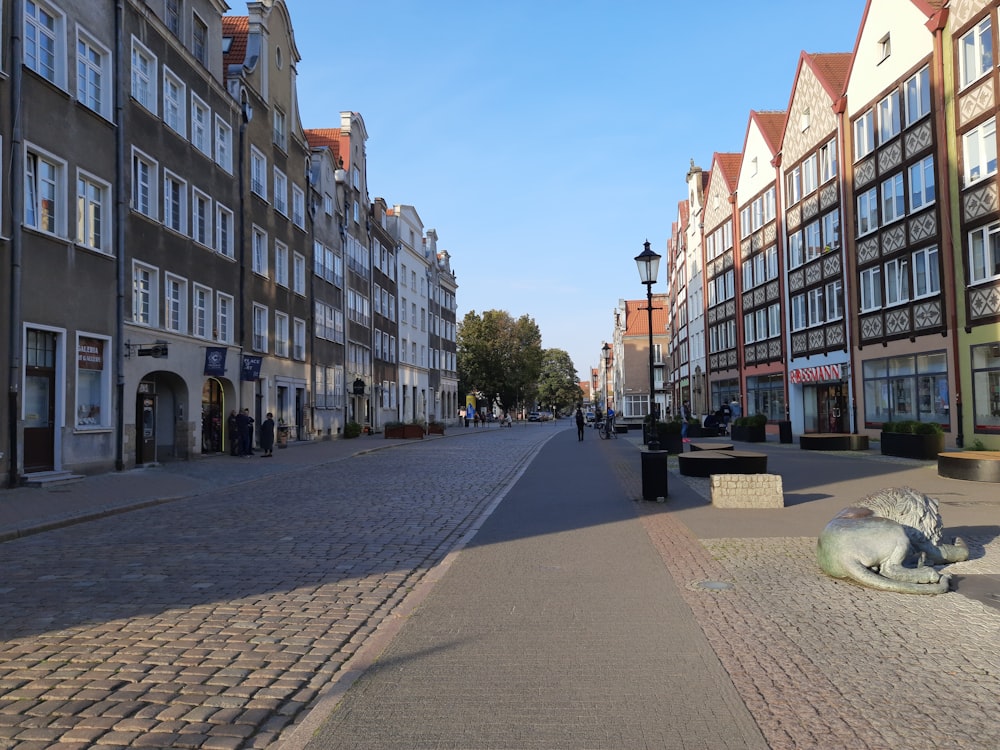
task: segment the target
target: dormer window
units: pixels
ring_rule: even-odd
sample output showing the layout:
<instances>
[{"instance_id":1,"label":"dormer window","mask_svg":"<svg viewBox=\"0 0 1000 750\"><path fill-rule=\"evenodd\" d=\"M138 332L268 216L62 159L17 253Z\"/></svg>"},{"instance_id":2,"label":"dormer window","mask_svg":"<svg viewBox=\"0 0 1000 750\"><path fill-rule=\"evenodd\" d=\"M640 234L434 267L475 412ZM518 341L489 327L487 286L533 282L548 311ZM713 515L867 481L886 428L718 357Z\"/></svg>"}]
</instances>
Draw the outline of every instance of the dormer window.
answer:
<instances>
[{"instance_id":1,"label":"dormer window","mask_svg":"<svg viewBox=\"0 0 1000 750\"><path fill-rule=\"evenodd\" d=\"M891 46L890 35L886 34L878 43L879 47L879 62L881 63L889 57L891 53Z\"/></svg>"}]
</instances>

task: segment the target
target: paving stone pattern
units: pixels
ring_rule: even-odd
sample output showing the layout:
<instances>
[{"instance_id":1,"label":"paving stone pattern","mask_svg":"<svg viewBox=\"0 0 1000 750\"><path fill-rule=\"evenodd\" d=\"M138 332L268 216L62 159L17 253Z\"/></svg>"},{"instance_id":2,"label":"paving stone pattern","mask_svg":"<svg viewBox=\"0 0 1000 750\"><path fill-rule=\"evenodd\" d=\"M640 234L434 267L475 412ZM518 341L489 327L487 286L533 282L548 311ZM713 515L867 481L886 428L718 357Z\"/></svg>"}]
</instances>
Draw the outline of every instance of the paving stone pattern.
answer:
<instances>
[{"instance_id":1,"label":"paving stone pattern","mask_svg":"<svg viewBox=\"0 0 1000 750\"><path fill-rule=\"evenodd\" d=\"M660 504L637 504L645 526L733 682L773 750L796 748L959 748L973 750L1000 746L1000 725L995 712L1000 700L1000 612L954 593L938 596L917 596L874 591L824 576L815 564L815 538L697 539ZM1000 573L1000 542L991 537L970 538L971 560L945 568L956 573ZM708 500L709 482L673 474L670 484L684 482ZM639 493L636 475L623 465L621 475ZM706 588L705 582L725 584Z\"/></svg>"},{"instance_id":2,"label":"paving stone pattern","mask_svg":"<svg viewBox=\"0 0 1000 750\"><path fill-rule=\"evenodd\" d=\"M428 441L212 491L195 497L0 543L0 748L202 748L212 750L267 747L302 714L357 649L396 608L411 589L455 544L551 432L493 432L485 456L467 439ZM240 459L225 460L225 472L239 471Z\"/></svg>"}]
</instances>

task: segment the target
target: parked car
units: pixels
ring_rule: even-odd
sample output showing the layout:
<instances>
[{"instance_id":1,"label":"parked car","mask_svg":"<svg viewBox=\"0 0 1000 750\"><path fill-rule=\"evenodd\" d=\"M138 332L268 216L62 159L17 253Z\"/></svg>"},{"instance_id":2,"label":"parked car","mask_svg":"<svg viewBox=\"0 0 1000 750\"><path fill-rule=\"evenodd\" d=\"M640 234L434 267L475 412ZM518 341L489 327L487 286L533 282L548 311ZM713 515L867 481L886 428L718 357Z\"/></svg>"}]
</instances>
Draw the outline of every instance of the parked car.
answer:
<instances>
[{"instance_id":1,"label":"parked car","mask_svg":"<svg viewBox=\"0 0 1000 750\"><path fill-rule=\"evenodd\" d=\"M529 412L528 417L528 422L537 422L542 421L541 414L538 412Z\"/></svg>"},{"instance_id":2,"label":"parked car","mask_svg":"<svg viewBox=\"0 0 1000 750\"><path fill-rule=\"evenodd\" d=\"M596 414L592 411L585 412L585 420L587 423L591 423L595 422L596 418Z\"/></svg>"}]
</instances>

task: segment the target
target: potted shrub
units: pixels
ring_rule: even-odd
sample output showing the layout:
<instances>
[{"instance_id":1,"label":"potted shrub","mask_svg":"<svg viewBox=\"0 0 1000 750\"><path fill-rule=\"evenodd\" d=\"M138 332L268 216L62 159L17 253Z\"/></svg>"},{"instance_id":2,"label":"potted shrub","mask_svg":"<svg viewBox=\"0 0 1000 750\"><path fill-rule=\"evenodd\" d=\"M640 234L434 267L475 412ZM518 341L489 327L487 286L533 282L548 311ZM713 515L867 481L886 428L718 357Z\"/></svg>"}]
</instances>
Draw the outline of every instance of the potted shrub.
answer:
<instances>
[{"instance_id":1,"label":"potted shrub","mask_svg":"<svg viewBox=\"0 0 1000 750\"><path fill-rule=\"evenodd\" d=\"M356 438L362 433L362 427L359 423L352 421L345 423L344 430L344 435L345 439Z\"/></svg>"},{"instance_id":2,"label":"potted shrub","mask_svg":"<svg viewBox=\"0 0 1000 750\"><path fill-rule=\"evenodd\" d=\"M443 422L437 421L432 421L428 423L427 430L427 434L431 434L444 435L445 426Z\"/></svg>"},{"instance_id":3,"label":"potted shrub","mask_svg":"<svg viewBox=\"0 0 1000 750\"><path fill-rule=\"evenodd\" d=\"M924 460L936 460L938 454L944 450L944 433L940 424L915 421L884 422L880 438L880 454Z\"/></svg>"},{"instance_id":4,"label":"potted shrub","mask_svg":"<svg viewBox=\"0 0 1000 750\"><path fill-rule=\"evenodd\" d=\"M657 434L660 445L660 449L666 451L671 454L679 454L683 452L683 445L681 433L682 422L678 419L665 422L661 421L656 423Z\"/></svg>"},{"instance_id":5,"label":"potted shrub","mask_svg":"<svg viewBox=\"0 0 1000 750\"><path fill-rule=\"evenodd\" d=\"M404 437L403 431L404 425L401 421L388 421L383 426L383 434L386 439L400 439Z\"/></svg>"},{"instance_id":6,"label":"potted shrub","mask_svg":"<svg viewBox=\"0 0 1000 750\"><path fill-rule=\"evenodd\" d=\"M731 437L734 441L755 442L766 442L766 432L765 428L767 421L766 416L762 414L755 415L737 418L733 423L731 429Z\"/></svg>"}]
</instances>

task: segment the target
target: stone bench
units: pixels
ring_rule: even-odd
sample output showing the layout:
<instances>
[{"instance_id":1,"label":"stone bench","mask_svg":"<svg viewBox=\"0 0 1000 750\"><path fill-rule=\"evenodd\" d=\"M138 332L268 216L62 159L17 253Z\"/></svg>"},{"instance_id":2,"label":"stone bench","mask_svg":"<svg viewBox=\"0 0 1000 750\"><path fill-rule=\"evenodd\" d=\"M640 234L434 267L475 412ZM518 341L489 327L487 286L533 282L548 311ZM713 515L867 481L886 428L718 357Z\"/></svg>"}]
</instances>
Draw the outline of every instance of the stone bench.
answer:
<instances>
[{"instance_id":1,"label":"stone bench","mask_svg":"<svg viewBox=\"0 0 1000 750\"><path fill-rule=\"evenodd\" d=\"M683 453L678 456L680 475L698 477L707 477L717 474L761 474L767 471L767 454L745 451L736 451L701 450L693 452Z\"/></svg>"},{"instance_id":2,"label":"stone bench","mask_svg":"<svg viewBox=\"0 0 1000 750\"><path fill-rule=\"evenodd\" d=\"M841 451L852 450L856 451L869 450L868 435L844 433L813 433L800 435L799 440L801 449L806 450Z\"/></svg>"},{"instance_id":3,"label":"stone bench","mask_svg":"<svg viewBox=\"0 0 1000 750\"><path fill-rule=\"evenodd\" d=\"M772 474L715 474L710 477L710 496L712 506L720 508L784 508L782 479L780 475Z\"/></svg>"},{"instance_id":4,"label":"stone bench","mask_svg":"<svg viewBox=\"0 0 1000 750\"><path fill-rule=\"evenodd\" d=\"M938 475L942 477L972 481L1000 483L1000 452L994 451L955 451L938 453Z\"/></svg>"},{"instance_id":5,"label":"stone bench","mask_svg":"<svg viewBox=\"0 0 1000 750\"><path fill-rule=\"evenodd\" d=\"M690 452L699 451L717 450L722 451L730 451L734 450L733 444L721 443L714 443L700 442L698 443L692 442L688 444Z\"/></svg>"}]
</instances>

